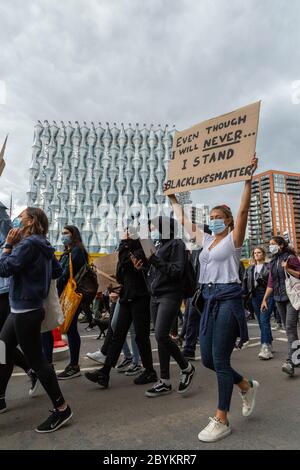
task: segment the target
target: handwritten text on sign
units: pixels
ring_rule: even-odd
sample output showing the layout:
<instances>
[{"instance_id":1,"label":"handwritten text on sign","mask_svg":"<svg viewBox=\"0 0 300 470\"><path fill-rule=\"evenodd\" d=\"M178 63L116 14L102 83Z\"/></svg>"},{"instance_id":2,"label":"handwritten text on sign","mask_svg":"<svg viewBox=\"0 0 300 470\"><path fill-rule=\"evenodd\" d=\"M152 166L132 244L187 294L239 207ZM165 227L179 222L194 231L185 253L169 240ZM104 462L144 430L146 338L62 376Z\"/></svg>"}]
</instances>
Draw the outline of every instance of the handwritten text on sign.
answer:
<instances>
[{"instance_id":1,"label":"handwritten text on sign","mask_svg":"<svg viewBox=\"0 0 300 470\"><path fill-rule=\"evenodd\" d=\"M168 174L165 189L165 194L169 194L236 182L250 178L252 173L251 160L255 152L260 105L260 101L232 112L204 122L184 131L175 134L173 145L173 159L169 161Z\"/></svg>"}]
</instances>

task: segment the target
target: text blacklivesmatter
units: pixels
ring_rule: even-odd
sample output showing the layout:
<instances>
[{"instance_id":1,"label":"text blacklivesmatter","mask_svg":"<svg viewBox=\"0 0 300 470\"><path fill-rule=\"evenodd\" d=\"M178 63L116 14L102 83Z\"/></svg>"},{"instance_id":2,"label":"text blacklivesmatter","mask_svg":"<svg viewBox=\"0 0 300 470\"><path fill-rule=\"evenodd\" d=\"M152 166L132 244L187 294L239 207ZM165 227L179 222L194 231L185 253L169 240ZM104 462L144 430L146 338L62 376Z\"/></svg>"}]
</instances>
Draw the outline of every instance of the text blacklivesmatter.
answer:
<instances>
[{"instance_id":1,"label":"text blacklivesmatter","mask_svg":"<svg viewBox=\"0 0 300 470\"><path fill-rule=\"evenodd\" d=\"M255 151L260 103L255 103L223 116L204 122L184 131L177 133L174 138L173 145L173 158L169 163L168 177L165 186L166 194L207 187L239 181L251 178L252 170L250 163Z\"/></svg>"}]
</instances>

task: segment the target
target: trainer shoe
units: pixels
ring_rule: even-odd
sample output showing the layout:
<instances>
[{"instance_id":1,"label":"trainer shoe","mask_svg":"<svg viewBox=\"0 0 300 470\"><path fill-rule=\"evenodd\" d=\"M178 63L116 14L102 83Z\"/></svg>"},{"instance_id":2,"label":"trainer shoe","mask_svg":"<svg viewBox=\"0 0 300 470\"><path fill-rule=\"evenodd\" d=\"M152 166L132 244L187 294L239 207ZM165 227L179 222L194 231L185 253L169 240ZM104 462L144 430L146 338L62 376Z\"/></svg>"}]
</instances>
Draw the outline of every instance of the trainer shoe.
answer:
<instances>
[{"instance_id":1,"label":"trainer shoe","mask_svg":"<svg viewBox=\"0 0 300 470\"><path fill-rule=\"evenodd\" d=\"M157 375L155 371L144 370L139 376L134 379L134 383L138 385L142 385L150 383L157 382Z\"/></svg>"},{"instance_id":2,"label":"trainer shoe","mask_svg":"<svg viewBox=\"0 0 300 470\"><path fill-rule=\"evenodd\" d=\"M116 371L120 373L124 373L128 367L132 362L132 358L124 358L120 364L116 367Z\"/></svg>"},{"instance_id":3,"label":"trainer shoe","mask_svg":"<svg viewBox=\"0 0 300 470\"><path fill-rule=\"evenodd\" d=\"M198 439L203 442L215 442L224 438L231 434L232 431L228 421L227 424L222 423L219 418L216 417L212 418L210 416L209 420L209 424L198 434Z\"/></svg>"},{"instance_id":4,"label":"trainer shoe","mask_svg":"<svg viewBox=\"0 0 300 470\"><path fill-rule=\"evenodd\" d=\"M253 380L249 380L250 387L248 391L246 392L239 391L239 393L241 397L243 406L242 407L242 412L243 416L247 417L251 415L253 412L255 407L256 401L256 396L258 388L260 384L257 381Z\"/></svg>"},{"instance_id":5,"label":"trainer shoe","mask_svg":"<svg viewBox=\"0 0 300 470\"><path fill-rule=\"evenodd\" d=\"M99 350L93 353L87 353L86 356L87 357L92 360L100 364L105 364L106 356Z\"/></svg>"},{"instance_id":6,"label":"trainer shoe","mask_svg":"<svg viewBox=\"0 0 300 470\"><path fill-rule=\"evenodd\" d=\"M7 411L7 407L6 402L4 397L2 398L0 398L0 414L3 413L5 413Z\"/></svg>"},{"instance_id":7,"label":"trainer shoe","mask_svg":"<svg viewBox=\"0 0 300 470\"><path fill-rule=\"evenodd\" d=\"M36 373L31 369L27 374L31 381L31 386L29 390L29 396L32 397L36 394L39 387L39 381Z\"/></svg>"},{"instance_id":8,"label":"trainer shoe","mask_svg":"<svg viewBox=\"0 0 300 470\"><path fill-rule=\"evenodd\" d=\"M261 349L261 350L258 355L259 359L264 360L268 360L273 358L274 357L272 353L271 346L271 345L266 344L262 344Z\"/></svg>"},{"instance_id":9,"label":"trainer shoe","mask_svg":"<svg viewBox=\"0 0 300 470\"><path fill-rule=\"evenodd\" d=\"M155 397L164 395L169 394L172 392L172 386L167 384L160 380L159 382L155 384L152 388L146 391L145 394L148 397Z\"/></svg>"},{"instance_id":10,"label":"trainer shoe","mask_svg":"<svg viewBox=\"0 0 300 470\"><path fill-rule=\"evenodd\" d=\"M181 378L178 389L178 393L183 394L188 391L191 387L193 378L195 373L195 368L193 365L189 364L191 367L190 371L188 372L181 371Z\"/></svg>"},{"instance_id":11,"label":"trainer shoe","mask_svg":"<svg viewBox=\"0 0 300 470\"><path fill-rule=\"evenodd\" d=\"M131 376L136 375L141 372L142 367L141 365L133 364L132 365L131 364L127 370L126 369L125 375L127 376Z\"/></svg>"},{"instance_id":12,"label":"trainer shoe","mask_svg":"<svg viewBox=\"0 0 300 470\"><path fill-rule=\"evenodd\" d=\"M50 415L45 422L44 422L35 429L36 432L41 433L48 433L53 432L57 430L64 425L72 418L73 414L69 406L68 405L66 409L62 411L61 411L57 409L51 410L51 414Z\"/></svg>"},{"instance_id":13,"label":"trainer shoe","mask_svg":"<svg viewBox=\"0 0 300 470\"><path fill-rule=\"evenodd\" d=\"M71 365L68 365L63 372L59 373L57 376L58 380L66 380L71 379L77 377L81 375L80 368L75 368Z\"/></svg>"},{"instance_id":14,"label":"trainer shoe","mask_svg":"<svg viewBox=\"0 0 300 470\"><path fill-rule=\"evenodd\" d=\"M109 376L103 373L102 370L103 369L99 369L93 372L87 372L85 373L85 377L92 382L98 384L100 388L104 388L104 389L108 388L109 382Z\"/></svg>"},{"instance_id":15,"label":"trainer shoe","mask_svg":"<svg viewBox=\"0 0 300 470\"><path fill-rule=\"evenodd\" d=\"M282 366L282 371L289 375L290 377L294 376L294 366L290 360L287 360Z\"/></svg>"}]
</instances>

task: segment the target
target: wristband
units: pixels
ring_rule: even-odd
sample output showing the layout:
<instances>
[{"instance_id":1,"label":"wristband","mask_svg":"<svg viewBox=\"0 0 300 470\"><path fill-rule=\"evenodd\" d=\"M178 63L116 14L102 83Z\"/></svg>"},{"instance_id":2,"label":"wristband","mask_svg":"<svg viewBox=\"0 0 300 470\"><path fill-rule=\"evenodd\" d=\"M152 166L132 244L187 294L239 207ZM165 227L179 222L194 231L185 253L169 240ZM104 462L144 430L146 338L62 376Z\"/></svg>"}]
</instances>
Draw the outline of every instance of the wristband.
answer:
<instances>
[{"instance_id":1,"label":"wristband","mask_svg":"<svg viewBox=\"0 0 300 470\"><path fill-rule=\"evenodd\" d=\"M12 250L13 247L14 246L8 243L6 243L4 247L4 249L8 249Z\"/></svg>"}]
</instances>

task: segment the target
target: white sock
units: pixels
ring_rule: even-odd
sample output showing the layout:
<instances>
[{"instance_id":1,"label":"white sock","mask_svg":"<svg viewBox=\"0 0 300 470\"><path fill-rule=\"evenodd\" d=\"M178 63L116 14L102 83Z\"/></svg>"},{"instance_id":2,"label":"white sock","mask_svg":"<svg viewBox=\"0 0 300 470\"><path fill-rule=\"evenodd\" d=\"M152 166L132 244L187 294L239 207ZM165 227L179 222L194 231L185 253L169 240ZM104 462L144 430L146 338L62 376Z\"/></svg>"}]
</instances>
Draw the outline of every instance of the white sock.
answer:
<instances>
[{"instance_id":1,"label":"white sock","mask_svg":"<svg viewBox=\"0 0 300 470\"><path fill-rule=\"evenodd\" d=\"M187 372L190 372L192 369L192 367L190 363L188 363L188 367L185 369L181 371L185 373Z\"/></svg>"},{"instance_id":2,"label":"white sock","mask_svg":"<svg viewBox=\"0 0 300 470\"><path fill-rule=\"evenodd\" d=\"M170 384L171 386L171 383L169 379L166 379L160 378L160 381L165 384L169 386Z\"/></svg>"}]
</instances>

